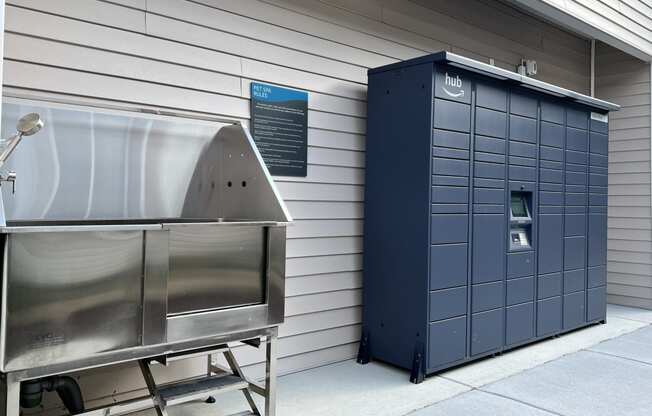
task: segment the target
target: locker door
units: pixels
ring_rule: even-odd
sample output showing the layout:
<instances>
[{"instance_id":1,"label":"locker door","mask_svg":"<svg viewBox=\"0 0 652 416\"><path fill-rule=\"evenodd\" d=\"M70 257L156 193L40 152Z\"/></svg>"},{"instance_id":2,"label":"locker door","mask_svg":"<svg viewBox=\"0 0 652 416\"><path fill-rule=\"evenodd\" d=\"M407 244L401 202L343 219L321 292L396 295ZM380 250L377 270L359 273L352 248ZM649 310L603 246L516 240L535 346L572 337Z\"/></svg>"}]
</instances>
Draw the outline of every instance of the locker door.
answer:
<instances>
[{"instance_id":1,"label":"locker door","mask_svg":"<svg viewBox=\"0 0 652 416\"><path fill-rule=\"evenodd\" d=\"M539 274L545 274L562 271L563 250L562 241L562 214L539 214L539 235L538 258Z\"/></svg>"},{"instance_id":2,"label":"locker door","mask_svg":"<svg viewBox=\"0 0 652 416\"><path fill-rule=\"evenodd\" d=\"M505 273L504 267L505 239L505 218L504 214L473 214L473 284L484 283L502 280Z\"/></svg>"},{"instance_id":3,"label":"locker door","mask_svg":"<svg viewBox=\"0 0 652 416\"><path fill-rule=\"evenodd\" d=\"M604 265L607 253L607 216L601 213L591 213L589 216L588 231L589 235L588 244L588 266L590 267Z\"/></svg>"},{"instance_id":4,"label":"locker door","mask_svg":"<svg viewBox=\"0 0 652 416\"><path fill-rule=\"evenodd\" d=\"M568 295L564 295L563 318L563 325L564 329L572 329L582 325L586 321L585 310L585 291L580 291Z\"/></svg>"},{"instance_id":5,"label":"locker door","mask_svg":"<svg viewBox=\"0 0 652 416\"><path fill-rule=\"evenodd\" d=\"M512 345L526 341L534 337L533 329L534 309L534 303L530 302L519 305L508 307L506 310L506 345Z\"/></svg>"},{"instance_id":6,"label":"locker door","mask_svg":"<svg viewBox=\"0 0 652 416\"><path fill-rule=\"evenodd\" d=\"M490 311L473 314L471 322L472 335L471 336L471 355L477 355L498 349L502 346L503 340L504 324L505 320L504 316L503 309L495 309Z\"/></svg>"}]
</instances>

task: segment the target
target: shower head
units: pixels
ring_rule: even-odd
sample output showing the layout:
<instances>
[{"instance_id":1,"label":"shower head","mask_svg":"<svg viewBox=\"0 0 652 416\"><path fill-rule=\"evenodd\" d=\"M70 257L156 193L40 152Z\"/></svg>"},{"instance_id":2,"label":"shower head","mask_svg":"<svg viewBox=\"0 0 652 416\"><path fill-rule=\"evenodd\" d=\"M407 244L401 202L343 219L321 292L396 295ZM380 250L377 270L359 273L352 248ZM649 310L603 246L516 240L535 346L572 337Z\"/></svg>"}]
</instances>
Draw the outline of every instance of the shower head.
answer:
<instances>
[{"instance_id":1,"label":"shower head","mask_svg":"<svg viewBox=\"0 0 652 416\"><path fill-rule=\"evenodd\" d=\"M3 147L0 154L0 166L2 166L10 156L18 144L21 140L23 136L30 136L40 131L44 124L38 113L30 113L20 118L16 126L17 132L9 139L3 143Z\"/></svg>"},{"instance_id":2,"label":"shower head","mask_svg":"<svg viewBox=\"0 0 652 416\"><path fill-rule=\"evenodd\" d=\"M18 133L23 136L29 136L34 134L41 130L44 124L38 113L29 113L19 119L16 128Z\"/></svg>"}]
</instances>

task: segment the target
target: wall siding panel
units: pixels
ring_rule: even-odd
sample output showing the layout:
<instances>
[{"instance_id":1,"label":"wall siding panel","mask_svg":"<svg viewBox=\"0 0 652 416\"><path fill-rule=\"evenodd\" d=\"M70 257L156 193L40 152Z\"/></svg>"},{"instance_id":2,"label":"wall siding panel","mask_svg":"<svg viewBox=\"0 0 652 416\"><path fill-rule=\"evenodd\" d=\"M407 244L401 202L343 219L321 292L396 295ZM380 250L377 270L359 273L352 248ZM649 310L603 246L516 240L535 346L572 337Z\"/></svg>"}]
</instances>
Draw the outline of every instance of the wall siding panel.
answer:
<instances>
[{"instance_id":1,"label":"wall siding panel","mask_svg":"<svg viewBox=\"0 0 652 416\"><path fill-rule=\"evenodd\" d=\"M649 277L652 273L652 242L650 146L650 65L599 42L596 49L596 92L598 97L618 103L623 109L610 116L608 252L608 302L638 307L652 307L652 282Z\"/></svg>"},{"instance_id":2,"label":"wall siding panel","mask_svg":"<svg viewBox=\"0 0 652 416\"><path fill-rule=\"evenodd\" d=\"M366 114L366 69L444 49L513 70L523 56L538 60L542 80L584 93L589 91L590 42L494 0L435 1L325 0L51 0L7 0L4 93L80 101L93 105L119 105L223 116L249 123L249 86L252 80L309 91L308 174L306 178L274 177L295 221L288 229L286 323L280 328L280 373L287 373L352 358L356 352L361 320L362 256ZM613 177L623 184L613 195L625 197L649 182L639 169L627 170L627 163L647 163L637 153L648 148L649 127L644 114L650 103L648 95L626 95L632 106L621 120L636 120L634 128L617 130L616 150L621 152L622 172ZM90 407L143 394L144 385L136 366L122 365L78 374ZM203 372L203 359L174 364L164 376L159 368L156 375L169 379L189 377ZM261 352L238 347L237 353L253 377L264 375ZM620 263L647 259L646 252L640 253L628 249L629 236L624 235L613 255L630 252ZM57 400L47 400L46 413L61 414ZM638 231L620 225L620 216L609 219L625 233ZM480 18L476 11L497 16L496 20ZM632 209L643 209L647 195ZM648 209L638 217L650 219Z\"/></svg>"},{"instance_id":3,"label":"wall siding panel","mask_svg":"<svg viewBox=\"0 0 652 416\"><path fill-rule=\"evenodd\" d=\"M577 32L586 34L648 62L652 59L652 14L649 2L644 2L636 0L509 0L513 3L561 23Z\"/></svg>"}]
</instances>

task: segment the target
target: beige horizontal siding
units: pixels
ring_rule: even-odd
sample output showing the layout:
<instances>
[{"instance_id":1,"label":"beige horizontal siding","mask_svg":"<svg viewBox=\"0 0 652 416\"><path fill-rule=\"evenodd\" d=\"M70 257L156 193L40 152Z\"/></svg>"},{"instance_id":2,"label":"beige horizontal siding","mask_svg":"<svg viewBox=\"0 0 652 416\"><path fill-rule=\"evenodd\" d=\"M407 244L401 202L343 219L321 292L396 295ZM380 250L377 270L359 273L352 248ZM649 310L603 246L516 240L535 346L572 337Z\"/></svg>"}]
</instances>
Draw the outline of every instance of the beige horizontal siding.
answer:
<instances>
[{"instance_id":1,"label":"beige horizontal siding","mask_svg":"<svg viewBox=\"0 0 652 416\"><path fill-rule=\"evenodd\" d=\"M652 4L646 0L510 0L515 4L529 9L580 33L591 36L648 62L652 59Z\"/></svg>"},{"instance_id":2,"label":"beige horizontal siding","mask_svg":"<svg viewBox=\"0 0 652 416\"><path fill-rule=\"evenodd\" d=\"M356 353L361 321L364 183L366 116L366 69L446 49L512 70L522 57L539 61L540 79L585 93L589 90L589 42L493 0L385 2L378 0L146 0L6 0L4 79L5 93L75 99L95 105L115 104L167 109L190 114L201 113L249 121L249 83L255 80L309 91L308 174L306 178L274 177L295 221L288 229L286 320L280 330L280 373L285 373L352 358ZM132 364L80 373L83 392L92 405L142 394L144 385L137 369ZM156 369L162 380L191 376L203 371L203 359L174 364L165 375ZM237 354L253 376L263 375L261 351L240 347ZM621 141L639 140L647 127L642 125L623 137ZM631 117L642 117L633 107ZM626 186L635 186L630 176ZM639 101L636 106L650 105Z\"/></svg>"},{"instance_id":3,"label":"beige horizontal siding","mask_svg":"<svg viewBox=\"0 0 652 416\"><path fill-rule=\"evenodd\" d=\"M651 144L650 127L650 65L603 44L598 44L596 52L596 90L598 97L621 104L623 109L610 115L609 172L608 268L608 298L610 302L639 307L652 307L652 236L650 162Z\"/></svg>"}]
</instances>

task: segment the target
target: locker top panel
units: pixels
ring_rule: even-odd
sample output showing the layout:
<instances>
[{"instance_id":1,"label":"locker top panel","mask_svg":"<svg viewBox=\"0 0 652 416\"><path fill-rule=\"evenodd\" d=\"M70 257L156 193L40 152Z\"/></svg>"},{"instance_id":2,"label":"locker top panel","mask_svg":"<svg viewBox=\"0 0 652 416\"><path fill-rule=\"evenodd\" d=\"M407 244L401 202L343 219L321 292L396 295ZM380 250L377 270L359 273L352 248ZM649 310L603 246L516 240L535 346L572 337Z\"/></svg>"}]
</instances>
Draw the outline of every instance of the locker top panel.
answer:
<instances>
[{"instance_id":1,"label":"locker top panel","mask_svg":"<svg viewBox=\"0 0 652 416\"><path fill-rule=\"evenodd\" d=\"M619 105L585 95L551 84L491 65L445 51L441 51L436 53L396 63L368 70L369 75L373 74L425 63L430 61L434 64L444 64L484 75L501 81L505 81L515 85L519 85L527 89L553 96L569 102L582 104L590 107L599 112L615 111L620 109ZM457 78L453 81L457 82Z\"/></svg>"}]
</instances>

